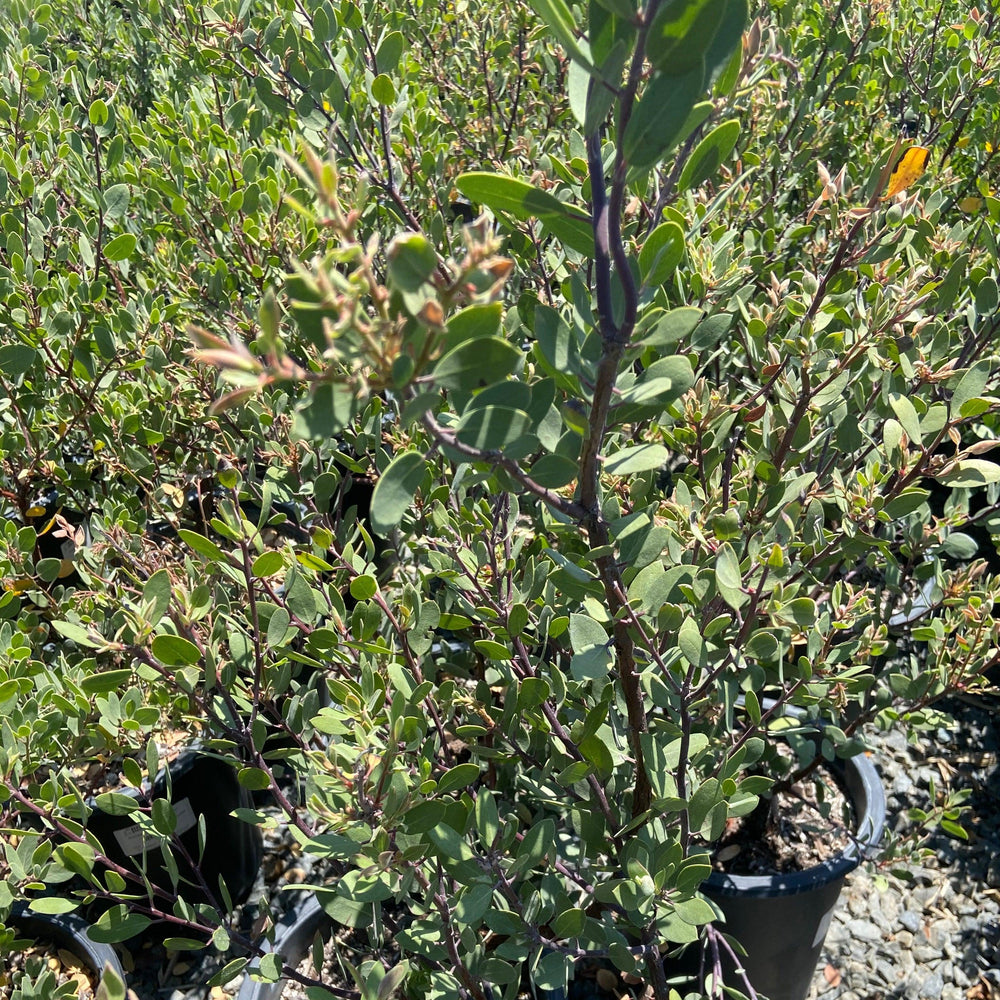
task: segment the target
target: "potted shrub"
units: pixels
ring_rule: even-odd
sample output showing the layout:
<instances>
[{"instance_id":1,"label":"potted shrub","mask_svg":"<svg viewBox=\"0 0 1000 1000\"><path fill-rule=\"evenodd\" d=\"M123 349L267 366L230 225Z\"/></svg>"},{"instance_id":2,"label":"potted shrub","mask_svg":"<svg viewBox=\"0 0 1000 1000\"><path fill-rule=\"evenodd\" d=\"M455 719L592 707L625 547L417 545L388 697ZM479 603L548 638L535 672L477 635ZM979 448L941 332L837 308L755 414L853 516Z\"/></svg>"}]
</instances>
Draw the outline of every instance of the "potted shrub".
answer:
<instances>
[{"instance_id":1,"label":"potted shrub","mask_svg":"<svg viewBox=\"0 0 1000 1000\"><path fill-rule=\"evenodd\" d=\"M333 739L309 802L320 823L299 831L304 848L328 860L335 878L315 888L333 921L368 928L377 955L358 970L358 990L375 989L391 963L413 992L486 997L489 985L515 994L525 969L537 989L563 989L579 962L601 956L658 999L671 995L669 954L701 938L708 960L695 989L720 996L723 958L739 949L714 927L726 905L712 889L713 846L734 822L772 818L800 785L863 752L866 724L932 725L936 698L973 684L998 656L992 606L1000 591L978 564L951 570L943 563L953 522L931 517L923 477L957 490L1000 480L1000 467L984 458L997 365L983 338L970 348L954 322L956 295L929 295L917 269L883 286L875 267L903 243L919 258L918 200L882 205L898 147L852 189L820 168L823 187L807 218L809 271L732 244L712 215L754 228L733 205L740 178L689 204L694 219L668 204L671 189L698 191L739 142L739 84L753 71L761 36L741 3L592 4L583 37L563 4L536 5L569 60L570 100L583 136L576 159L557 167L558 185L475 171L456 178L458 191L512 228L552 237L544 264L500 256L501 241L486 220L464 228L465 253L443 261L422 233L397 234L382 257L361 232L366 192L347 196L333 165L306 152L299 179L313 188L318 207L303 214L328 232L328 252L288 279L286 329L275 301L265 303L254 353L200 330L195 355L220 367L240 385L218 407L237 406L251 390L307 378L312 388L299 404L301 433L340 433L374 400L397 417L383 432L371 517L375 532L393 537L401 557L393 580L382 584L360 559L349 567L358 604L342 628L331 700L313 722ZM307 369L285 355L284 337L310 339L333 362ZM730 266L713 280L678 269L685 256L714 253ZM864 855L880 824L875 819L840 860L820 862L841 874ZM939 462L937 447L970 431L981 440ZM977 294L986 323L992 280L979 271ZM753 993L754 954L731 985ZM506 314L497 300L506 281L522 290ZM801 727L775 729L786 707L799 710ZM808 926L807 952L822 943L820 918ZM659 202L651 197L650 172L662 164ZM548 275L544 295L530 286L537 269ZM901 647L889 625L917 644Z\"/></svg>"},{"instance_id":2,"label":"potted shrub","mask_svg":"<svg viewBox=\"0 0 1000 1000\"><path fill-rule=\"evenodd\" d=\"M492 210L511 235L506 250L486 219L463 229L465 252L443 261L422 233L399 233L381 254L363 231L366 190L347 195L334 166L306 152L299 180L314 189L317 210L299 206L311 226L326 228L328 251L288 279L286 324L275 300L265 301L254 353L202 330L195 357L218 365L239 385L218 407L238 406L250 391L307 379L296 427L310 438L342 432L375 404L396 416L382 431L371 517L375 532L395 539L400 563L387 583L356 558L347 567L358 604L341 625L331 697L313 723L333 738L309 800L317 819L298 835L336 876L316 890L326 913L341 925L367 927L375 956L358 969L357 990L397 987L442 996L519 990L525 970L537 989L563 989L581 961L602 957L656 998L671 995L669 955L700 937L707 961L695 989L720 996L723 959L739 947L719 934L712 847L734 823L773 819L796 789L865 751L865 725L935 725L934 700L973 684L997 658L996 585L979 564L949 569L944 560L959 520L931 516L925 477L957 492L1000 480L1000 467L987 460L997 365L984 336L969 342L955 318L964 294L949 286L930 291L917 266L885 282L879 268L904 246L916 261L933 257L918 199L881 201L900 150L888 148L866 178L818 170L823 187L787 244L810 256L808 269L769 252L760 216L741 216L737 196L767 151L747 149L742 176L729 160L740 139L741 84L757 72L763 34L741 3L592 4L583 28L564 4L535 5L567 56L570 102L581 133L574 160L548 163L558 178L539 183L478 171L455 180L467 200ZM982 269L972 275L973 323L988 329L996 284ZM841 858L821 862L841 873L861 858L880 825L874 816ZM285 354L286 337L312 344L327 362L302 366ZM753 993L754 954L730 986ZM506 312L498 300L505 283L520 293ZM801 714L793 729L775 726L789 707ZM936 457L944 440L957 444L947 462ZM806 953L823 940L809 924Z\"/></svg>"},{"instance_id":3,"label":"potted shrub","mask_svg":"<svg viewBox=\"0 0 1000 1000\"><path fill-rule=\"evenodd\" d=\"M998 74L982 14L935 20L927 57L947 87L921 90L927 135L954 155L934 197L881 197L901 149L892 149L917 67L885 81L857 54L897 43L879 8L777 3L756 23L739 2L540 1L503 10L495 39L425 4L324 3L292 14L242 9L238 18L110 9L98 35L81 26L79 46L97 66L128 66L112 99L97 69L63 74L51 6L16 21L10 102L51 127L5 149L4 297L16 339L0 357L17 402L1 412L4 475L21 490L43 469L100 508L74 596L23 525L5 525L0 746L4 824L23 809L64 825L65 844L31 832L3 871L7 896L85 878L79 897L118 901L99 926L117 940L154 918L214 941L221 915L144 884L60 818L79 801L62 769L95 708L140 745L155 726L139 709L191 719L248 790L270 790L302 847L327 865L315 895L329 917L372 943L338 939L359 960L342 989L383 998L394 989L448 996L558 988L600 959L661 1000L669 996L674 951L701 936L706 992L718 996L726 942L709 901L712 845L795 786L831 788L816 763L859 758L867 723L931 724L933 699L974 680L996 658L995 583L975 564L953 567L969 489L995 488L1000 468L985 456L995 434L995 202L982 193L979 217L957 214L984 166L972 98ZM387 575L368 529L326 521L343 457L378 477L370 526L398 557ZM180 365L175 326L196 315L201 360L220 365L235 385L211 413L212 372ZM267 541L273 500L309 508L309 534ZM294 126L334 158L293 167L278 156ZM295 252L305 260L255 315L245 307ZM140 820L162 836L181 818L164 803ZM136 674L153 705L112 702ZM940 518L927 502L926 479L954 493ZM448 218L453 203L489 212L467 228ZM282 784L287 763L302 775L307 808ZM484 77L452 72L453 53L472 54ZM135 757L132 785L154 780L158 762ZM214 478L191 523L188 486ZM142 531L154 518L171 529L148 546ZM86 460L59 468L66 438ZM889 110L846 111L876 93ZM261 979L283 971L273 953L259 962ZM803 711L800 730L781 725L786 707ZM164 58L119 50L132 37ZM153 97L192 92L190 107Z\"/></svg>"},{"instance_id":4,"label":"potted shrub","mask_svg":"<svg viewBox=\"0 0 1000 1000\"><path fill-rule=\"evenodd\" d=\"M333 738L310 804L328 833L301 832L305 848L329 860L334 877L316 892L336 923L368 927L377 955L359 970L358 989L372 989L392 964L414 993L487 996L488 984L515 995L525 967L537 989L563 989L579 962L600 955L658 999L671 995L669 954L701 938L708 960L694 989L720 996L723 958L739 949L714 926L726 904L712 888L713 846L734 823L773 819L796 789L864 752L866 724L934 725L934 700L971 685L997 658L996 585L979 564L950 569L944 561L957 521L931 516L925 477L956 491L1000 480L1000 467L987 460L997 365L985 337L970 343L954 320L962 295L950 287L930 291L917 266L885 283L878 268L904 245L917 261L932 253L917 199L882 201L901 147L889 148L867 176L833 177L820 164L821 192L793 235L810 267L777 258L736 203L765 152L748 150L741 175L729 159L740 138L741 83L757 71L763 35L741 3L591 4L584 27L564 4L535 5L567 56L571 107L581 130L575 160L549 163L556 177L539 184L484 171L459 175L456 189L502 221L512 261L487 219L464 228L465 253L443 261L422 233L399 233L380 254L363 230L366 191L347 195L334 166L306 152L299 179L313 188L318 208L305 217L328 232L328 250L286 283L287 326L274 300L265 303L254 353L202 330L195 355L220 367L239 385L218 407L236 406L253 390L308 379L311 391L298 403L300 433L340 433L374 399L397 417L384 431L371 513L374 531L394 538L400 557L394 580L381 584L361 561L351 566L358 605L343 626L340 653L356 665L329 678L332 701L313 721ZM843 874L878 837L876 816L848 851L820 863ZM987 330L996 282L977 271L973 320ZM311 339L328 363L303 367L285 354L285 337ZM753 993L754 954L730 986ZM820 918L808 925L807 954L822 943ZM505 282L521 294L505 312L498 300ZM800 713L798 728L775 728L787 707ZM946 439L957 444L947 462L935 456ZM848 786L873 785L856 767Z\"/></svg>"}]
</instances>

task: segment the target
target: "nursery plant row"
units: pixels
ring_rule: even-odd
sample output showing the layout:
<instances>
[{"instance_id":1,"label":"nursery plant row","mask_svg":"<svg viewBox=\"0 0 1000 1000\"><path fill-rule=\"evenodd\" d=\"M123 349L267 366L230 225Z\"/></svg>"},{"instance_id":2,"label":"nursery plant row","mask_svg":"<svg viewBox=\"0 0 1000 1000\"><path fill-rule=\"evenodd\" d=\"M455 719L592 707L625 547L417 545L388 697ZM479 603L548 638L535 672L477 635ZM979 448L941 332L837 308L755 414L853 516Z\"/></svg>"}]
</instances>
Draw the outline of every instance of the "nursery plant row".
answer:
<instances>
[{"instance_id":1,"label":"nursery plant row","mask_svg":"<svg viewBox=\"0 0 1000 1000\"><path fill-rule=\"evenodd\" d=\"M871 736L897 727L914 739L948 729L940 699L986 689L998 663L1000 484L996 152L1000 141L996 12L955 3L708 0L455 0L224 0L172 5L134 0L9 0L0 27L0 859L0 989L13 1000L93 995L116 1000L142 986L126 954L152 939L204 971L204 997L489 1000L534 996L805 1000L843 880L862 862L881 880L904 878L930 828L964 839L965 793L936 788L931 807L889 824ZM297 883L261 879L262 843L278 839L308 860Z\"/></svg>"}]
</instances>

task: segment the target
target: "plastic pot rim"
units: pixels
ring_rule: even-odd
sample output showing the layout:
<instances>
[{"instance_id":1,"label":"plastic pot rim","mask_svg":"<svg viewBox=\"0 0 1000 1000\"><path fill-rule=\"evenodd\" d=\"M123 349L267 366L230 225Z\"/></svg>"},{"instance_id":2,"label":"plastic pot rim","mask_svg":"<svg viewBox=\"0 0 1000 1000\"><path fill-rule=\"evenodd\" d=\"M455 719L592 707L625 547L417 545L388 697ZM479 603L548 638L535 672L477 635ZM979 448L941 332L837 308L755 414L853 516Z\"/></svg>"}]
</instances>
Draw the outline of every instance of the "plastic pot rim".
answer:
<instances>
[{"instance_id":1,"label":"plastic pot rim","mask_svg":"<svg viewBox=\"0 0 1000 1000\"><path fill-rule=\"evenodd\" d=\"M105 967L109 965L122 981L126 982L125 973L117 954L110 945L93 941L87 933L90 923L77 913L49 914L32 911L26 902L21 901L15 904L8 919L24 935L36 935L41 939L48 939L60 946L64 946L86 962L98 976L99 981L103 980Z\"/></svg>"},{"instance_id":2,"label":"plastic pot rim","mask_svg":"<svg viewBox=\"0 0 1000 1000\"><path fill-rule=\"evenodd\" d=\"M763 875L738 875L715 871L702 884L711 896L745 896L761 898L793 895L805 892L842 880L865 860L874 856L884 832L886 821L886 796L877 768L864 753L847 758L828 761L827 765L844 777L857 817L857 825L850 844L824 862L801 871ZM788 714L802 716L801 712L790 706L785 709ZM810 722L819 732L824 727L821 721Z\"/></svg>"}]
</instances>

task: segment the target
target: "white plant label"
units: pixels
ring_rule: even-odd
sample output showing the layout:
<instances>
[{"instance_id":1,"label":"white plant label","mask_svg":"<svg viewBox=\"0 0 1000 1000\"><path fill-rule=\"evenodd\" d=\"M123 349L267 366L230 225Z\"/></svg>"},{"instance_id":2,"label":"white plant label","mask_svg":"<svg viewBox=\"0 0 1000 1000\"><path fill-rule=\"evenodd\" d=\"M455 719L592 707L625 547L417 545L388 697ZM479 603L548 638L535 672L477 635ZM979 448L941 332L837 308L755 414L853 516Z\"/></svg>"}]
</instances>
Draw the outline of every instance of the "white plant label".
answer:
<instances>
[{"instance_id":1,"label":"white plant label","mask_svg":"<svg viewBox=\"0 0 1000 1000\"><path fill-rule=\"evenodd\" d=\"M159 849L160 838L146 837L138 823L115 831L115 836L120 846L125 853L130 856L141 854L144 849L148 851ZM189 799L185 798L174 804L174 810L177 822L175 835L181 835L195 826L197 822L197 818L190 803Z\"/></svg>"}]
</instances>

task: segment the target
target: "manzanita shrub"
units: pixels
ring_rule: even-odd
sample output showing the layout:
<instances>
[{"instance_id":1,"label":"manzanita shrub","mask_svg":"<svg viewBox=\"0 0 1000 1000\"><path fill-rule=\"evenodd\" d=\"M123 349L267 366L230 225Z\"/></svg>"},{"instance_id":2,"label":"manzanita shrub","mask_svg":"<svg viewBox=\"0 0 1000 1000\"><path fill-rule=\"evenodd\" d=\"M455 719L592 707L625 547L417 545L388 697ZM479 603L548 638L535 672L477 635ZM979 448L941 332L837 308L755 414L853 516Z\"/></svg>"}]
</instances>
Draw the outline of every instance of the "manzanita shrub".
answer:
<instances>
[{"instance_id":1,"label":"manzanita shrub","mask_svg":"<svg viewBox=\"0 0 1000 1000\"><path fill-rule=\"evenodd\" d=\"M220 3L164 10L157 4L42 5L5 28L3 182L9 195L0 283L11 321L0 352L4 489L0 781L5 841L0 913L20 896L49 911L99 903L98 935L121 941L156 920L173 923L180 941L234 952L215 984L245 971L274 981L281 963L228 925L225 886L206 904L112 864L88 830L80 766L114 760L126 785L154 779L163 734L180 729L232 764L245 788L268 791L291 835L321 863L312 887L345 936L358 996L485 997L565 986L583 959L607 961L658 1000L676 995L664 955L700 941L709 962L694 995L721 996L721 957L731 949L699 889L727 821L751 814L787 774L780 747L791 745L797 770L864 751L866 726L936 727L939 697L976 686L997 658L995 527L1000 466L991 460L998 404L996 234L1000 205L990 186L1000 65L992 15L942 2L927 10L789 0L756 12L743 0L543 0L511 5ZM167 858L177 849L175 809L117 795L102 805L128 812ZM912 139L932 149L930 170L903 195L883 197L894 164ZM786 705L827 723L821 747L771 724ZM957 836L960 799L943 796L933 815ZM246 823L277 825L275 812L241 811ZM725 988L752 997L753 985L740 977Z\"/></svg>"}]
</instances>

